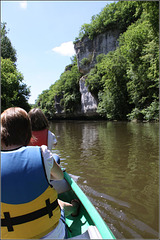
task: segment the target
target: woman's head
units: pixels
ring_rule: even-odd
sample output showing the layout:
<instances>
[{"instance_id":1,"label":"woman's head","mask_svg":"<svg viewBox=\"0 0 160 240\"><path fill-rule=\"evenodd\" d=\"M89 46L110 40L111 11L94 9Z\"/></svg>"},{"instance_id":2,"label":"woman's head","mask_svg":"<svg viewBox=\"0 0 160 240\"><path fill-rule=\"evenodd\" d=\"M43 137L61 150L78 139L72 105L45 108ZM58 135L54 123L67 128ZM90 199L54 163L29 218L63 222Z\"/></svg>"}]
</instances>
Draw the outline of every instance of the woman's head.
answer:
<instances>
[{"instance_id":1,"label":"woman's head","mask_svg":"<svg viewBox=\"0 0 160 240\"><path fill-rule=\"evenodd\" d=\"M13 107L6 109L1 115L1 142L7 146L16 145L27 146L30 140L32 135L31 128L31 122L29 117L27 113L24 109L17 107Z\"/></svg>"},{"instance_id":2,"label":"woman's head","mask_svg":"<svg viewBox=\"0 0 160 240\"><path fill-rule=\"evenodd\" d=\"M31 110L28 114L31 120L32 128L33 131L37 131L47 129L49 129L49 124L47 119L43 112L42 113L41 109L37 108L35 108Z\"/></svg>"}]
</instances>

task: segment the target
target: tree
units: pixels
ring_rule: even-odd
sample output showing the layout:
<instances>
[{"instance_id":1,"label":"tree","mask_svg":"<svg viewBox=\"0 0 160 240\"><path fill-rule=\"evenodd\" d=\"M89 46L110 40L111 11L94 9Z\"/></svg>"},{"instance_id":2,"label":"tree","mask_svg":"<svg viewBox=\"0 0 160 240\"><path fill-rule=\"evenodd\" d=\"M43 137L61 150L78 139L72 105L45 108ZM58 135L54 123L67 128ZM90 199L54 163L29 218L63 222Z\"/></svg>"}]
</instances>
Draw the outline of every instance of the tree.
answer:
<instances>
[{"instance_id":1,"label":"tree","mask_svg":"<svg viewBox=\"0 0 160 240\"><path fill-rule=\"evenodd\" d=\"M30 109L30 105L28 103L28 99L30 95L30 90L23 82L23 75L18 71L17 71L16 67L13 62L9 59L5 59L1 58L1 110L2 112L6 109L10 107L18 106L23 108L27 111L31 110Z\"/></svg>"},{"instance_id":2,"label":"tree","mask_svg":"<svg viewBox=\"0 0 160 240\"><path fill-rule=\"evenodd\" d=\"M53 85L51 85L50 89L46 90L45 90L39 95L37 99L34 107L38 107L39 108L43 111L47 118L49 119L53 118L56 110L55 107L54 95L52 95L52 91L49 90L51 89Z\"/></svg>"},{"instance_id":3,"label":"tree","mask_svg":"<svg viewBox=\"0 0 160 240\"><path fill-rule=\"evenodd\" d=\"M110 52L105 56L99 56L98 58L98 62L96 66L97 71L94 78L94 74L91 79L97 79L98 75L100 80L101 79L99 83L99 88L98 95L99 101L98 108L97 110L99 114L111 120L115 119L118 120L122 120L126 119L127 112L128 114L129 112L130 106L128 102L128 94L126 84L128 80L126 76L126 60L121 54L118 47L117 47L117 51Z\"/></svg>"},{"instance_id":4,"label":"tree","mask_svg":"<svg viewBox=\"0 0 160 240\"><path fill-rule=\"evenodd\" d=\"M7 36L8 32L6 29L6 23L1 23L1 111L3 111L7 108L17 106L21 107L28 111L30 110L30 106L28 103L28 99L30 95L30 90L27 86L23 81L23 76L17 69L15 64L17 60L16 54L16 50L13 47L10 40Z\"/></svg>"},{"instance_id":5,"label":"tree","mask_svg":"<svg viewBox=\"0 0 160 240\"><path fill-rule=\"evenodd\" d=\"M143 3L144 9L145 18L149 21L151 26L153 30L154 35L156 36L158 41L159 41L159 1L147 1Z\"/></svg>"},{"instance_id":6,"label":"tree","mask_svg":"<svg viewBox=\"0 0 160 240\"><path fill-rule=\"evenodd\" d=\"M79 106L80 105L81 97L79 90L79 80L81 75L79 71L78 70L77 63L75 64L73 64L70 70L68 70L61 74L60 78L58 81L59 88L56 94L64 97L61 100L61 107L63 107L65 112L69 112L72 113L77 110L77 106Z\"/></svg>"},{"instance_id":7,"label":"tree","mask_svg":"<svg viewBox=\"0 0 160 240\"><path fill-rule=\"evenodd\" d=\"M58 104L58 108L63 110L66 113L73 113L77 110L81 103L81 96L79 90L79 80L82 74L78 71L77 62L76 56L72 56L74 57L70 59L72 63L70 65L66 66L65 71L61 74L60 79L58 79L55 83L51 85L49 89L44 91L39 95L37 100L36 101L36 106L40 107L44 112L48 118L53 118L56 111L55 105Z\"/></svg>"},{"instance_id":8,"label":"tree","mask_svg":"<svg viewBox=\"0 0 160 240\"><path fill-rule=\"evenodd\" d=\"M9 59L7 58L11 59L11 61L15 63L17 61L16 52L16 51L12 45L10 40L7 36L8 31L6 29L6 23L1 23L1 57L4 59Z\"/></svg>"},{"instance_id":9,"label":"tree","mask_svg":"<svg viewBox=\"0 0 160 240\"><path fill-rule=\"evenodd\" d=\"M143 14L142 19L131 25L127 30L120 38L120 48L123 55L127 60L127 73L128 81L127 85L128 93L130 97L130 102L134 106L130 114L128 115L129 119L137 118L140 119L147 118L147 108L150 112L150 104L155 111L155 115L157 120L157 109L154 107L157 106L156 102L158 102L159 96L159 45L151 24L148 20L148 16ZM152 116L154 116L153 111L152 112ZM156 104L151 104L154 102Z\"/></svg>"}]
</instances>

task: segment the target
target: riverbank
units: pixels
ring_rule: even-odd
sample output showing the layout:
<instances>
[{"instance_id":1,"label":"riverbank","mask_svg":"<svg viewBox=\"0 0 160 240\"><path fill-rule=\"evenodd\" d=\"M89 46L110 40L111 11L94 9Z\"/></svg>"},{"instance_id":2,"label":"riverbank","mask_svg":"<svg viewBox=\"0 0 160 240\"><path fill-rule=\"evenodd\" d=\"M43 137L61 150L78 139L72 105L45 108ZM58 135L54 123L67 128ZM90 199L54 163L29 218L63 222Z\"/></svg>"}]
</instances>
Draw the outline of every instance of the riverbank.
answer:
<instances>
[{"instance_id":1,"label":"riverbank","mask_svg":"<svg viewBox=\"0 0 160 240\"><path fill-rule=\"evenodd\" d=\"M143 120L136 119L130 120L110 120L106 118L101 116L98 114L92 113L94 114L85 114L87 115L81 114L70 114L62 113L60 114L56 114L51 118L47 119L50 121L65 120L73 120L82 121L80 120L89 121L100 121L117 122L125 122L142 123L146 123L150 122L151 123L156 123L160 121L158 120L149 120L151 121Z\"/></svg>"}]
</instances>

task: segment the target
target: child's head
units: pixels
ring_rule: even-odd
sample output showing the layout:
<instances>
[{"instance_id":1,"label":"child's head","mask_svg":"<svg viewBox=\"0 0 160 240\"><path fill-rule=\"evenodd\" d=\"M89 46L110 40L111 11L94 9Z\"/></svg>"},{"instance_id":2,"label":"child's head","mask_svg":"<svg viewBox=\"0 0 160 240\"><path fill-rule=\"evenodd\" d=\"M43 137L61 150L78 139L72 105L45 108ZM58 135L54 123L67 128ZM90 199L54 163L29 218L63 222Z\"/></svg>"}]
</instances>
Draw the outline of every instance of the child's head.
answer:
<instances>
[{"instance_id":1,"label":"child's head","mask_svg":"<svg viewBox=\"0 0 160 240\"><path fill-rule=\"evenodd\" d=\"M6 109L1 115L1 140L4 145L5 143L5 146L18 145L23 146L27 146L30 140L32 135L31 128L31 122L29 117L27 113L24 109L17 107L13 107Z\"/></svg>"},{"instance_id":2,"label":"child's head","mask_svg":"<svg viewBox=\"0 0 160 240\"><path fill-rule=\"evenodd\" d=\"M38 108L35 108L31 110L28 114L31 120L32 128L33 131L37 131L47 129L49 129L49 124L47 119L43 112Z\"/></svg>"}]
</instances>

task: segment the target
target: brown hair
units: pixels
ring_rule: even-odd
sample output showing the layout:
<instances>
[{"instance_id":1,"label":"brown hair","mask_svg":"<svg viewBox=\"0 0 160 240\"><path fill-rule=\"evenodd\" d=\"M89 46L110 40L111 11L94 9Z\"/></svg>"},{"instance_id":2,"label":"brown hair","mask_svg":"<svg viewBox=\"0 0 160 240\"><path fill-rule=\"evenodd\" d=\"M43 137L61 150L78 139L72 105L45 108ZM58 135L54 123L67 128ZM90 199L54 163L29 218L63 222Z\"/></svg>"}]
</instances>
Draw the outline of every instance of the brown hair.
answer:
<instances>
[{"instance_id":1,"label":"brown hair","mask_svg":"<svg viewBox=\"0 0 160 240\"><path fill-rule=\"evenodd\" d=\"M37 108L35 108L31 110L28 114L31 120L32 128L33 131L37 131L47 129L49 129L49 124L47 119L43 112L42 113L41 109Z\"/></svg>"},{"instance_id":2,"label":"brown hair","mask_svg":"<svg viewBox=\"0 0 160 240\"><path fill-rule=\"evenodd\" d=\"M1 115L1 140L6 146L13 145L18 145L27 146L31 138L32 133L31 130L31 122L27 113L24 109L17 107L13 107L6 109Z\"/></svg>"}]
</instances>

